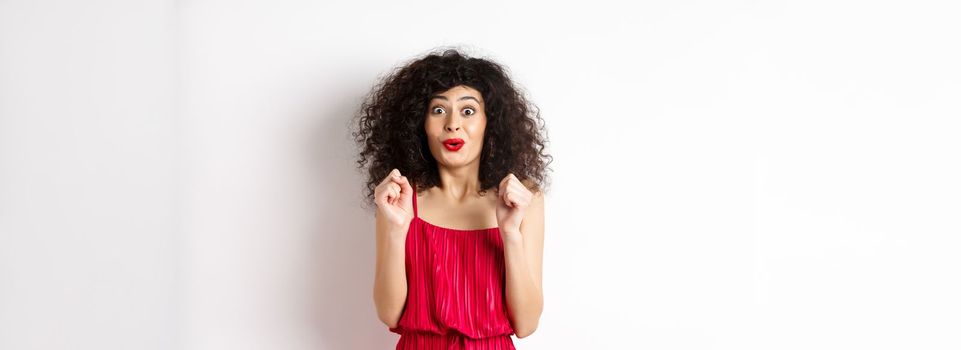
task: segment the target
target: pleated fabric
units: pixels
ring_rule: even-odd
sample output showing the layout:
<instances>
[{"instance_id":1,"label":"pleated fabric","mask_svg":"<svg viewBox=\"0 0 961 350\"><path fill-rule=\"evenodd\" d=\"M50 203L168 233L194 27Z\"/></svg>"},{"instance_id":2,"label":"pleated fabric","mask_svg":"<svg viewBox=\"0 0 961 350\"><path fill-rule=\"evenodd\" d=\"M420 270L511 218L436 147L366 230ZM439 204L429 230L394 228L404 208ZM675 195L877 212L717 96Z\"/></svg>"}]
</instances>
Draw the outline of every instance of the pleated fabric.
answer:
<instances>
[{"instance_id":1,"label":"pleated fabric","mask_svg":"<svg viewBox=\"0 0 961 350\"><path fill-rule=\"evenodd\" d=\"M397 326L388 330L401 335L396 350L442 349L447 350L515 350L511 336L514 332L510 323L504 289L506 283L503 244L498 227L473 230L452 229L434 225L421 219L417 213L416 188L414 184L413 206L415 215L410 225L406 240L406 272L408 287L407 301Z\"/></svg>"}]
</instances>

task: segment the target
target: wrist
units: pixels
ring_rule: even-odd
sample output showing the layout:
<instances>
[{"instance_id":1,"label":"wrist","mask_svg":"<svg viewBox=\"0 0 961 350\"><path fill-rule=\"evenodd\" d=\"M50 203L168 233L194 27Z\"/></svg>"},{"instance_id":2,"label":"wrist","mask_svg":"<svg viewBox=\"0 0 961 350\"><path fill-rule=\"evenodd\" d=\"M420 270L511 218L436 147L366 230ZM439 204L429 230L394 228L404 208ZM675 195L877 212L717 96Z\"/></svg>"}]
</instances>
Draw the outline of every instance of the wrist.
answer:
<instances>
[{"instance_id":1,"label":"wrist","mask_svg":"<svg viewBox=\"0 0 961 350\"><path fill-rule=\"evenodd\" d=\"M398 228L391 230L389 234L392 240L397 240L402 242L406 241L406 237L408 233L409 228L407 227L398 227Z\"/></svg>"},{"instance_id":2,"label":"wrist","mask_svg":"<svg viewBox=\"0 0 961 350\"><path fill-rule=\"evenodd\" d=\"M513 230L500 230L502 238L505 242L511 240L521 240L522 236L522 235L519 230L515 230L511 229Z\"/></svg>"}]
</instances>

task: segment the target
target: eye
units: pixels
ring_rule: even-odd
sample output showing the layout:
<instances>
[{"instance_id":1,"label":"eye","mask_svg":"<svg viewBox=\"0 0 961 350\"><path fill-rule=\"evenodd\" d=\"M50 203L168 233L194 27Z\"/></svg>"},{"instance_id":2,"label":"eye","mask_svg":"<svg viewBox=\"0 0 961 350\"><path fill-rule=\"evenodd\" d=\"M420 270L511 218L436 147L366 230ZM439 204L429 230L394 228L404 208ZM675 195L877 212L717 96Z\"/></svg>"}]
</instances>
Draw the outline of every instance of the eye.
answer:
<instances>
[{"instance_id":1,"label":"eye","mask_svg":"<svg viewBox=\"0 0 961 350\"><path fill-rule=\"evenodd\" d=\"M465 115L473 115L477 112L472 108L474 107L468 107L464 109ZM470 111L469 112L469 113L466 112Z\"/></svg>"},{"instance_id":2,"label":"eye","mask_svg":"<svg viewBox=\"0 0 961 350\"><path fill-rule=\"evenodd\" d=\"M434 114L441 114L445 112L443 108L438 106L434 106L432 110Z\"/></svg>"}]
</instances>

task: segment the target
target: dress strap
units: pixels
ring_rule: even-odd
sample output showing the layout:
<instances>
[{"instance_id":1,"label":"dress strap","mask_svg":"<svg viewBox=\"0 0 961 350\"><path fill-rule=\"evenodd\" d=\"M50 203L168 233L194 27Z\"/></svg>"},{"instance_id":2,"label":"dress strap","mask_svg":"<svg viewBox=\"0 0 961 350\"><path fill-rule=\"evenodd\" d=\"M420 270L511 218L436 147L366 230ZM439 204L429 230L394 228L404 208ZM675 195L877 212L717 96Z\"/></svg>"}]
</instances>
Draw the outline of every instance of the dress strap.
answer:
<instances>
[{"instance_id":1,"label":"dress strap","mask_svg":"<svg viewBox=\"0 0 961 350\"><path fill-rule=\"evenodd\" d=\"M417 197L416 183L412 182L413 190L412 198L413 202L414 217L416 218L418 214L417 213L417 201L416 197Z\"/></svg>"}]
</instances>

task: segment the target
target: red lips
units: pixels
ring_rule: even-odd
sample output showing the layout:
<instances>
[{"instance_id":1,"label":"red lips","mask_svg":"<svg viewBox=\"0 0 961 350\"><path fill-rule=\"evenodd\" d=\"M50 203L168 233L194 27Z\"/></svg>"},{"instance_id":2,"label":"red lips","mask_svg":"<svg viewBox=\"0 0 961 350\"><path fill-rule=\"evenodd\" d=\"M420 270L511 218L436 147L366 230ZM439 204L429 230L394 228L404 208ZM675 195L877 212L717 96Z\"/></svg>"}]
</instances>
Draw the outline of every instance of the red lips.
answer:
<instances>
[{"instance_id":1,"label":"red lips","mask_svg":"<svg viewBox=\"0 0 961 350\"><path fill-rule=\"evenodd\" d=\"M459 138L453 138L445 140L444 139L443 143L446 148L451 151L456 151L460 149L464 144L463 140Z\"/></svg>"}]
</instances>

